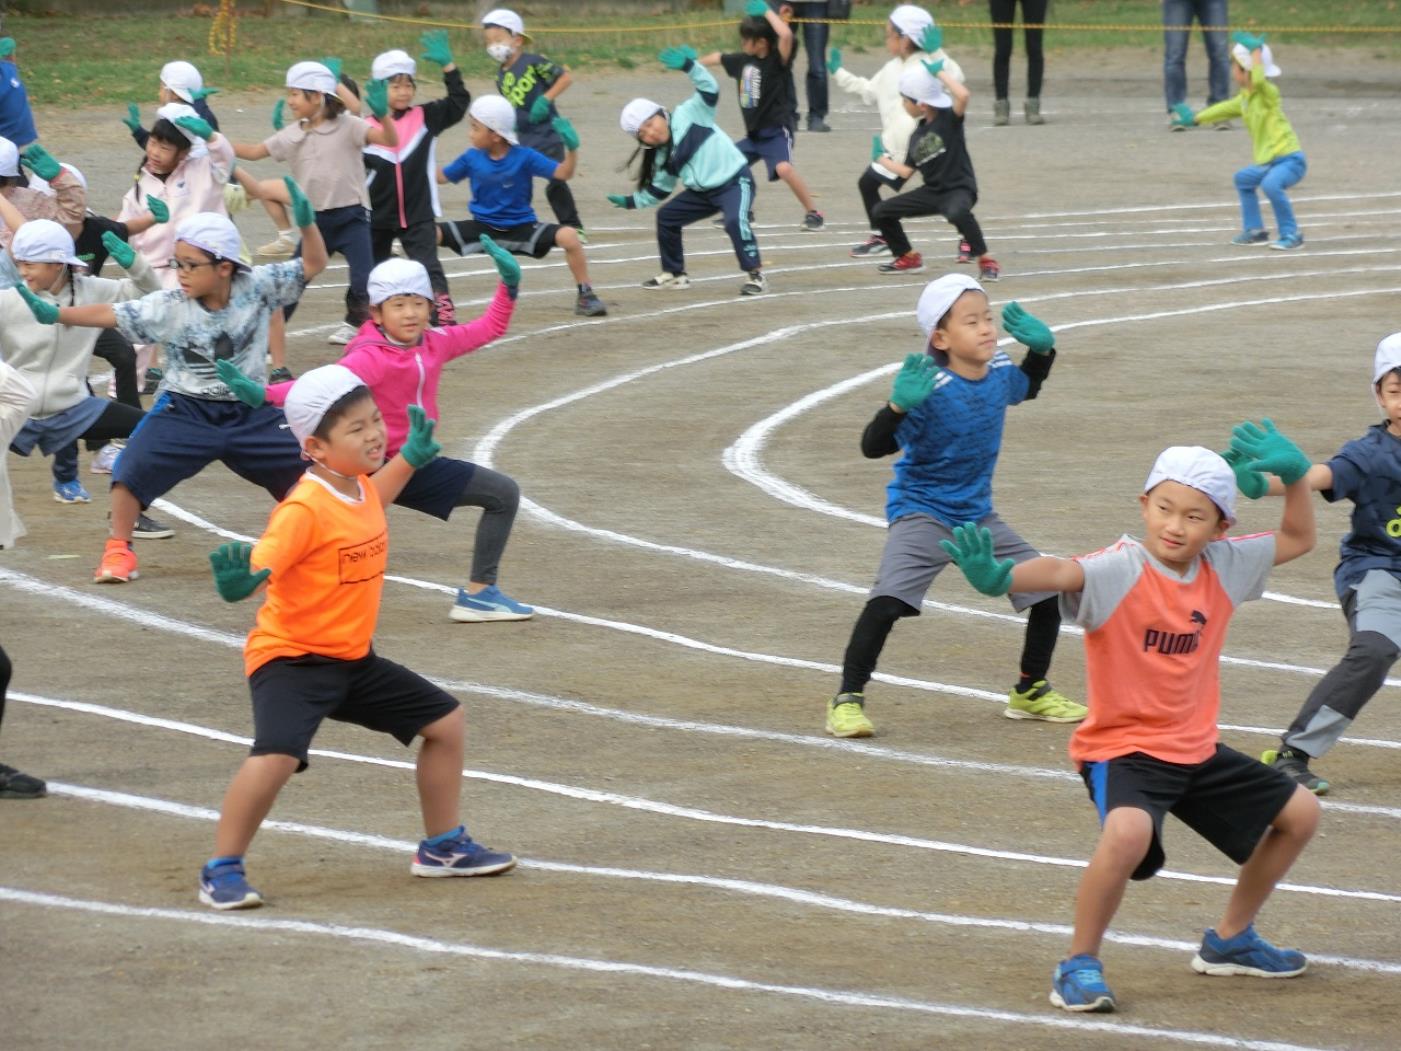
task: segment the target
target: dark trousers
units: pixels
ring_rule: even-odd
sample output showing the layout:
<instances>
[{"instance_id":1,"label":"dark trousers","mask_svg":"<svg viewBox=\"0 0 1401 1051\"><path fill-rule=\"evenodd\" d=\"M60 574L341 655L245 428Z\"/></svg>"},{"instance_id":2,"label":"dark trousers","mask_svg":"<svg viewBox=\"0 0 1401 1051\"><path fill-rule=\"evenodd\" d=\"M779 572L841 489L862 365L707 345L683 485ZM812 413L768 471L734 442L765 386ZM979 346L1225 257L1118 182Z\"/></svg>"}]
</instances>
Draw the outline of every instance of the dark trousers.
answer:
<instances>
[{"instance_id":1,"label":"dark trousers","mask_svg":"<svg viewBox=\"0 0 1401 1051\"><path fill-rule=\"evenodd\" d=\"M661 207L657 214L657 232L662 269L671 273L681 273L685 270L682 228L722 211L725 218L725 229L731 240L741 268L747 272L759 269L760 261L756 240L748 217L753 204L754 184L752 176L747 169L721 187L705 191L687 189Z\"/></svg>"},{"instance_id":2,"label":"dark trousers","mask_svg":"<svg viewBox=\"0 0 1401 1051\"><path fill-rule=\"evenodd\" d=\"M558 224L582 229L583 225L571 190L567 182L551 178L546 184L545 195ZM566 156L562 142L538 151L556 161L562 162Z\"/></svg>"},{"instance_id":3,"label":"dark trousers","mask_svg":"<svg viewBox=\"0 0 1401 1051\"><path fill-rule=\"evenodd\" d=\"M393 240L399 239L409 259L419 262L427 269L431 287L435 295L449 295L448 282L438 254L436 221L431 220L399 229L374 228L371 233L371 245L373 262L377 265L391 257Z\"/></svg>"},{"instance_id":4,"label":"dark trousers","mask_svg":"<svg viewBox=\"0 0 1401 1051\"><path fill-rule=\"evenodd\" d=\"M868 164L858 181L858 190L872 230L877 229L877 221L875 217L875 209L881 202L880 190L885 187L897 192L903 185L906 180L898 178L883 178L871 169Z\"/></svg>"},{"instance_id":5,"label":"dark trousers","mask_svg":"<svg viewBox=\"0 0 1401 1051\"><path fill-rule=\"evenodd\" d=\"M374 265L369 211L361 206L353 205L316 212L316 224L325 243L328 255L339 253L347 260L349 275L349 287L345 295L346 311L344 321L357 329L369 317L367 284L369 272ZM284 316L289 321L296 310L297 303L284 307ZM300 259L302 251L300 242L294 256Z\"/></svg>"},{"instance_id":6,"label":"dark trousers","mask_svg":"<svg viewBox=\"0 0 1401 1051\"><path fill-rule=\"evenodd\" d=\"M128 438L144 416L143 410L112 400L104 408L102 413L79 438L91 443L96 443L99 448L113 438ZM56 452L53 459L52 474L56 481L65 482L75 480L78 476L78 448L76 441Z\"/></svg>"},{"instance_id":7,"label":"dark trousers","mask_svg":"<svg viewBox=\"0 0 1401 1051\"><path fill-rule=\"evenodd\" d=\"M12 664L2 646L0 649L0 722L3 722L7 690L12 674Z\"/></svg>"},{"instance_id":8,"label":"dark trousers","mask_svg":"<svg viewBox=\"0 0 1401 1051\"><path fill-rule=\"evenodd\" d=\"M989 0L991 20L995 23L1011 23L1015 21L1015 9L1019 1L1022 9L1022 22L1024 26L1044 24L1049 0ZM996 99L1007 100L1009 93L1009 69L1013 46L1013 30L1009 28L993 29L995 50L993 67ZM1041 29L1024 28L1024 37L1027 59L1027 97L1033 100L1040 97L1044 68Z\"/></svg>"},{"instance_id":9,"label":"dark trousers","mask_svg":"<svg viewBox=\"0 0 1401 1051\"><path fill-rule=\"evenodd\" d=\"M972 211L977 196L965 190L939 192L928 186L920 187L880 202L873 211L877 227L887 243L893 256L898 257L911 251L911 244L901 224L902 219L936 214L943 215L969 244L973 255L980 256L986 253L987 246L979 225Z\"/></svg>"},{"instance_id":10,"label":"dark trousers","mask_svg":"<svg viewBox=\"0 0 1401 1051\"><path fill-rule=\"evenodd\" d=\"M802 48L806 49L808 58L805 86L808 105L807 112L808 119L825 118L829 109L827 58L826 54L831 27L825 23L808 23L802 24L800 37ZM826 19L828 14L826 0L800 0L795 6L795 17L802 19Z\"/></svg>"},{"instance_id":11,"label":"dark trousers","mask_svg":"<svg viewBox=\"0 0 1401 1051\"><path fill-rule=\"evenodd\" d=\"M115 329L102 329L94 349L94 355L106 361L112 367L115 383L115 395L118 402L138 409L142 409L136 375L136 353L131 343ZM86 444L89 451L96 451L104 442L92 438Z\"/></svg>"}]
</instances>

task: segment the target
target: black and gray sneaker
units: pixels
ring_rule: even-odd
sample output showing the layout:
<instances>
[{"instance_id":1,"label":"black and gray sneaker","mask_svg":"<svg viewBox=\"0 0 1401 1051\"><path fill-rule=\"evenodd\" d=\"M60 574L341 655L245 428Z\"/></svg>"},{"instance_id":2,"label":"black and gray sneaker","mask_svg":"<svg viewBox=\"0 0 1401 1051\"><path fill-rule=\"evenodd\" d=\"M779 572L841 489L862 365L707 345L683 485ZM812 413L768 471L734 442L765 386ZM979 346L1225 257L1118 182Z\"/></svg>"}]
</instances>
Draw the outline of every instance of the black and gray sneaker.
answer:
<instances>
[{"instance_id":1,"label":"black and gray sneaker","mask_svg":"<svg viewBox=\"0 0 1401 1051\"><path fill-rule=\"evenodd\" d=\"M172 537L176 534L173 529L151 518L145 514L140 514L134 527L132 535L134 539L163 539Z\"/></svg>"},{"instance_id":2,"label":"black and gray sneaker","mask_svg":"<svg viewBox=\"0 0 1401 1051\"><path fill-rule=\"evenodd\" d=\"M270 370L268 374L268 384L277 384L291 381L295 379L294 375L288 367L284 366L278 366Z\"/></svg>"},{"instance_id":3,"label":"black and gray sneaker","mask_svg":"<svg viewBox=\"0 0 1401 1051\"><path fill-rule=\"evenodd\" d=\"M23 799L41 798L46 795L47 787L43 780L23 773L5 764L0 764L0 798Z\"/></svg>"},{"instance_id":4,"label":"black and gray sneaker","mask_svg":"<svg viewBox=\"0 0 1401 1051\"><path fill-rule=\"evenodd\" d=\"M824 216L819 212L814 210L806 213L802 222L801 227L804 231L816 231L821 229L825 222Z\"/></svg>"},{"instance_id":5,"label":"black and gray sneaker","mask_svg":"<svg viewBox=\"0 0 1401 1051\"><path fill-rule=\"evenodd\" d=\"M144 395L150 395L156 393L163 378L163 369L156 367L148 367L144 373L142 385L139 392Z\"/></svg>"},{"instance_id":6,"label":"black and gray sneaker","mask_svg":"<svg viewBox=\"0 0 1401 1051\"><path fill-rule=\"evenodd\" d=\"M758 295L764 293L767 289L767 281L762 271L757 269L749 272L740 289L741 295Z\"/></svg>"},{"instance_id":7,"label":"black and gray sneaker","mask_svg":"<svg viewBox=\"0 0 1401 1051\"><path fill-rule=\"evenodd\" d=\"M607 316L607 311L605 305L592 289L578 292L574 313L579 316L592 317Z\"/></svg>"},{"instance_id":8,"label":"black and gray sneaker","mask_svg":"<svg viewBox=\"0 0 1401 1051\"><path fill-rule=\"evenodd\" d=\"M1310 771L1308 764L1311 757L1304 753L1290 749L1266 750L1261 756L1261 761L1288 776L1314 794L1321 796L1327 794L1331 786L1329 782Z\"/></svg>"}]
</instances>

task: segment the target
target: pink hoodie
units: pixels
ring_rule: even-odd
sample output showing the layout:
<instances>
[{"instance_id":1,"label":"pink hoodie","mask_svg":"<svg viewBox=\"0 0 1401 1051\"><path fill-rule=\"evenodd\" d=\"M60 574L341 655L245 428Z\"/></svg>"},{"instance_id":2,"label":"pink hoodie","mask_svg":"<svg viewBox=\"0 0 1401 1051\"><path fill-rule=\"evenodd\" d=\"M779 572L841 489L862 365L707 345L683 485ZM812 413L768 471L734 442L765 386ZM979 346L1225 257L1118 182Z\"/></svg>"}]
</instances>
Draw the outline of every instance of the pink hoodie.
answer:
<instances>
[{"instance_id":1,"label":"pink hoodie","mask_svg":"<svg viewBox=\"0 0 1401 1051\"><path fill-rule=\"evenodd\" d=\"M396 454L408 435L408 405L421 405L430 419L440 419L436 396L442 369L446 363L486 345L506 333L516 300L504 284L500 284L484 316L465 324L426 330L418 346L404 348L389 341L372 320L364 322L339 362L362 379L370 389L385 421L387 433L386 460ZM281 407L293 382L289 381L267 387L268 401Z\"/></svg>"}]
</instances>

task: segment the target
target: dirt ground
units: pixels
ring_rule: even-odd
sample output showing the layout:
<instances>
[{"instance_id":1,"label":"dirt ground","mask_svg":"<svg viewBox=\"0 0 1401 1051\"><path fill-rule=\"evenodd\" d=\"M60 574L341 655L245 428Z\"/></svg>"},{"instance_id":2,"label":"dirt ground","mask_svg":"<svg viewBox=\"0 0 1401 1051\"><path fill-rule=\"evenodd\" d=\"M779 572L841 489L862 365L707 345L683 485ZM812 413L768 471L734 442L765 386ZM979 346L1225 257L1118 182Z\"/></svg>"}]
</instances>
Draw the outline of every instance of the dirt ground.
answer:
<instances>
[{"instance_id":1,"label":"dirt ground","mask_svg":"<svg viewBox=\"0 0 1401 1051\"><path fill-rule=\"evenodd\" d=\"M1168 826L1169 874L1130 889L1103 955L1120 1014L1075 1019L1047 1005L1050 969L1065 953L1079 867L1094 846L1095 817L1064 755L1069 727L1003 720L998 702L1014 677L1020 622L949 575L937 582L924 617L898 626L867 696L879 735L864 745L825 739L822 720L844 644L878 561L887 463L862 460L856 441L888 387L888 372L818 397L919 347L912 309L923 283L952 265L954 231L936 220L911 227L931 270L893 279L845 252L865 231L855 189L875 117L839 94L830 137L800 135L797 160L829 221L820 233L799 232L800 209L784 188L761 184L756 211L772 294L741 300L729 242L706 222L687 231L691 290L650 294L637 286L657 269L651 216L610 211L603 194L625 189L617 109L637 93L674 105L687 91L682 77L644 72L582 82L565 99L585 143L575 188L590 235L589 263L610 317L577 320L561 257L529 263L510 336L447 369L442 390L444 451L507 471L525 492L501 585L541 613L523 625L468 626L449 622L450 590L465 580L474 516L441 523L396 508L378 650L450 685L469 710L464 809L475 838L521 856L517 872L489 881L415 881L406 869L419 829L409 752L359 729L327 724L310 769L292 782L248 857L265 909L217 916L195 902L195 879L251 722L238 648L254 610L217 599L205 559L221 530L257 535L272 501L216 466L174 491L154 513L179 527L175 539L138 542L143 577L122 588L91 585L104 533L103 479L82 470L94 502L62 507L51 500L47 463L10 457L17 506L31 534L0 557L0 638L17 666L0 759L51 780L48 800L0 803L0 1046L179 1048L221 1039L254 1047L853 1048L1396 1047L1401 720L1392 683L1321 768L1334 784L1320 834L1260 917L1265 935L1311 953L1309 974L1290 982L1202 979L1187 967L1202 929L1218 920L1234 868L1180 825ZM1230 174L1251 160L1245 131L1167 133L1154 51L1095 58L1052 58L1044 127L991 128L986 60L968 61L975 99L967 131L980 182L979 214L1005 277L989 290L1060 327L1058 364L1040 399L1010 411L996 486L1001 514L1046 552L1086 552L1135 529L1137 488L1160 448L1183 442L1223 447L1235 422L1268 414L1319 459L1376 421L1367 383L1375 341L1399 327L1401 194L1390 175L1401 152L1400 70L1356 53L1286 55L1285 101L1310 163L1294 197L1308 246L1294 254L1230 247L1239 219ZM1226 649L1222 738L1250 753L1265 748L1345 642L1330 580L1346 509L1321 504L1318 550L1274 574L1270 597L1241 610ZM87 173L95 206L114 212L137 158L114 111L38 114L46 143ZM343 267L310 288L293 325L290 358L298 372L337 357L323 338L339 318ZM265 135L272 96L216 98L226 132L245 142ZM447 257L454 294L468 316L492 294L490 267ZM1062 691L1084 695L1081 641L1065 634L1052 673ZM1240 531L1271 528L1279 503L1245 505ZM272 232L260 213L238 217L252 245ZM459 128L439 148L445 160L467 145ZM726 85L721 119L737 128L733 90Z\"/></svg>"}]
</instances>

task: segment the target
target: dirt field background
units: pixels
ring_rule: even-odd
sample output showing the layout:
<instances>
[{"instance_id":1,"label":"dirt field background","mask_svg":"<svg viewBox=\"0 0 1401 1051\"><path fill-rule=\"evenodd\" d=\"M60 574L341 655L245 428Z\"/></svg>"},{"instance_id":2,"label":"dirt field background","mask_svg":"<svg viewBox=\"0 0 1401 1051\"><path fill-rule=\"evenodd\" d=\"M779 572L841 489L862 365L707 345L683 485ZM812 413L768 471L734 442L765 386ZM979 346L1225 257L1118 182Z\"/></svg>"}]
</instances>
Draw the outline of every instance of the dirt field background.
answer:
<instances>
[{"instance_id":1,"label":"dirt field background","mask_svg":"<svg viewBox=\"0 0 1401 1051\"><path fill-rule=\"evenodd\" d=\"M772 294L743 300L727 240L704 223L687 232L691 290L648 294L637 285L657 270L651 215L611 211L602 195L624 189L618 107L640 93L674 105L687 90L682 77L648 72L581 82L565 100L585 143L575 187L590 234L592 275L611 316L578 320L561 257L527 265L510 336L446 371L439 431L447 452L510 472L526 493L501 584L540 613L525 625L450 624L451 590L465 580L473 516L442 524L398 509L377 649L451 686L469 710L465 813L476 838L522 857L516 873L487 881L415 881L406 870L419 829L409 752L363 731L328 723L311 767L287 789L248 860L269 905L251 914L213 915L194 900L218 805L251 726L238 649L254 610L217 599L204 556L224 535L259 533L271 501L217 466L174 491L155 513L180 528L174 540L138 542L143 578L124 588L90 584L104 534L103 479L82 470L93 504L57 506L45 462L10 458L26 539L0 556L0 637L17 666L0 759L51 780L50 799L0 804L0 1043L7 1047L184 1047L220 1039L254 1046L656 1048L1172 1047L1391 1048L1397 1027L1401 715L1393 682L1321 768L1334 784L1321 833L1262 915L1263 933L1311 954L1310 973L1295 982L1201 979L1187 967L1203 928L1218 919L1234 869L1178 824L1168 828L1169 873L1131 889L1103 954L1122 1012L1093 1019L1064 1016L1045 1002L1096 821L1064 754L1069 728L1003 720L998 706L1014 676L1020 622L949 575L937 582L924 617L899 625L867 697L880 735L863 745L823 737L823 707L884 540L878 525L891 463L862 460L857 439L902 356L920 344L912 309L923 283L952 266L954 231L937 220L912 227L930 271L893 279L845 253L865 230L855 189L875 117L840 95L830 137L800 136L797 159L829 220L821 233L799 232L800 209L782 187L761 186L756 209ZM1377 419L1367 384L1375 341L1399 327L1401 71L1350 53L1283 53L1285 101L1311 165L1294 196L1308 247L1289 254L1229 246L1239 218L1230 174L1251 159L1245 131L1168 134L1161 113L1159 55L1147 49L1101 60L1052 58L1044 127L991 128L986 60L967 61L976 98L967 131L982 190L978 213L1005 273L994 302L1016 299L1060 330L1057 368L1039 400L1010 411L996 491L1001 514L1047 552L1090 551L1137 527L1135 493L1160 448L1187 441L1222 447L1239 419L1269 415L1320 459ZM1318 551L1276 573L1269 598L1241 610L1226 652L1222 737L1250 753L1268 746L1346 638L1329 579L1346 511L1321 505ZM114 111L39 113L45 142L87 173L96 206L113 212L138 159ZM331 268L305 296L290 346L296 371L332 360L345 270ZM273 96L216 98L226 132L245 141L263 136ZM460 313L480 311L495 283L488 266L447 257ZM1080 640L1064 635L1052 674L1063 691L1083 695ZM1278 503L1245 505L1241 532L1272 527ZM250 244L272 233L261 213L238 217ZM467 145L459 128L439 148L445 160ZM464 214L464 191L444 195L451 215ZM739 126L728 86L722 122Z\"/></svg>"}]
</instances>

